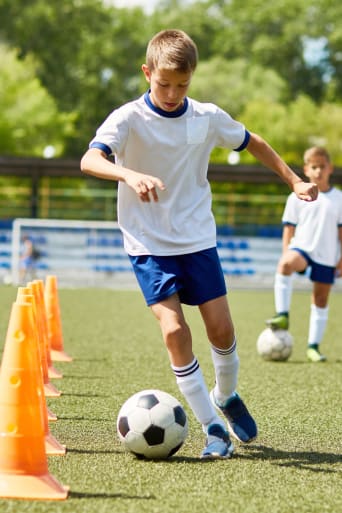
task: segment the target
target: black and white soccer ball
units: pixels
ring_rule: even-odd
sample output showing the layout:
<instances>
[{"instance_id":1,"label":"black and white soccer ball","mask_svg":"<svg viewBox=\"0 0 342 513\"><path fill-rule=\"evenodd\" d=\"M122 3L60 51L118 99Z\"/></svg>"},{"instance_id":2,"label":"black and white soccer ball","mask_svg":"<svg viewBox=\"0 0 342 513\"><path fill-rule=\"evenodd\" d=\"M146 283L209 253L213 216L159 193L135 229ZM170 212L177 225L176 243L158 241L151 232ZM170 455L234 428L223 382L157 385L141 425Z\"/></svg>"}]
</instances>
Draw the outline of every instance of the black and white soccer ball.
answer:
<instances>
[{"instance_id":1,"label":"black and white soccer ball","mask_svg":"<svg viewBox=\"0 0 342 513\"><path fill-rule=\"evenodd\" d=\"M188 432L188 422L186 414L182 406L176 398L169 394L163 391L153 389L140 391L132 396L122 405L117 418L117 430L119 438L126 450L130 451L138 457L150 459L165 459L171 456L177 452L183 444Z\"/></svg>"},{"instance_id":2,"label":"black and white soccer ball","mask_svg":"<svg viewBox=\"0 0 342 513\"><path fill-rule=\"evenodd\" d=\"M281 329L273 330L271 328L267 328L261 332L257 340L257 351L260 356L265 360L272 361L286 361L290 356L292 352L293 344L293 338L289 331Z\"/></svg>"}]
</instances>

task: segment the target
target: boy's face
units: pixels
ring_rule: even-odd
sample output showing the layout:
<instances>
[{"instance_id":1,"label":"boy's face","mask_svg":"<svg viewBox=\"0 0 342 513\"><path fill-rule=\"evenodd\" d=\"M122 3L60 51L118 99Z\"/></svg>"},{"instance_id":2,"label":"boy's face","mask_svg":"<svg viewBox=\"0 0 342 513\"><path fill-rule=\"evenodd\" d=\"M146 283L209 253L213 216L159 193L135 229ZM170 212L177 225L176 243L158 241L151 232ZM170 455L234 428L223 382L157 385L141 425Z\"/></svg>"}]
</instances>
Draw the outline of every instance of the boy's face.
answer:
<instances>
[{"instance_id":1,"label":"boy's face","mask_svg":"<svg viewBox=\"0 0 342 513\"><path fill-rule=\"evenodd\" d=\"M192 78L192 72L182 72L171 70L156 69L151 72L146 64L142 64L142 70L148 83L150 84L150 99L155 106L165 111L170 112L176 111L182 107L186 95Z\"/></svg>"},{"instance_id":2,"label":"boy's face","mask_svg":"<svg viewBox=\"0 0 342 513\"><path fill-rule=\"evenodd\" d=\"M329 189L329 185L330 177L333 171L333 166L325 157L321 156L315 156L311 157L308 163L304 165L304 174L312 183L316 183L320 191L325 191Z\"/></svg>"}]
</instances>

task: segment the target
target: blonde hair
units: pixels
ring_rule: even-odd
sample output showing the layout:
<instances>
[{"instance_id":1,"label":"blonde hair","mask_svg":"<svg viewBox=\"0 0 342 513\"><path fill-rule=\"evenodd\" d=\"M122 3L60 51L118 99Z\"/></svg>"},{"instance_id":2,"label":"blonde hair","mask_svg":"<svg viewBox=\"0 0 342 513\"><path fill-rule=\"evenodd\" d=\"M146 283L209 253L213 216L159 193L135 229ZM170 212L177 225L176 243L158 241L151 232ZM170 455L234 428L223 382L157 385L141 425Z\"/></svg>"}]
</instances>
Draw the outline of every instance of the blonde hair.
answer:
<instances>
[{"instance_id":1,"label":"blonde hair","mask_svg":"<svg viewBox=\"0 0 342 513\"><path fill-rule=\"evenodd\" d=\"M304 164L308 164L311 159L318 156L324 158L329 162L331 161L330 156L330 155L326 149L322 147L315 146L308 149L304 152L303 161L304 159Z\"/></svg>"},{"instance_id":2,"label":"blonde hair","mask_svg":"<svg viewBox=\"0 0 342 513\"><path fill-rule=\"evenodd\" d=\"M175 29L167 29L156 34L150 41L147 47L146 56L146 63L151 72L156 69L172 70L186 73L194 71L197 65L198 57L197 47L193 40L183 31Z\"/></svg>"}]
</instances>

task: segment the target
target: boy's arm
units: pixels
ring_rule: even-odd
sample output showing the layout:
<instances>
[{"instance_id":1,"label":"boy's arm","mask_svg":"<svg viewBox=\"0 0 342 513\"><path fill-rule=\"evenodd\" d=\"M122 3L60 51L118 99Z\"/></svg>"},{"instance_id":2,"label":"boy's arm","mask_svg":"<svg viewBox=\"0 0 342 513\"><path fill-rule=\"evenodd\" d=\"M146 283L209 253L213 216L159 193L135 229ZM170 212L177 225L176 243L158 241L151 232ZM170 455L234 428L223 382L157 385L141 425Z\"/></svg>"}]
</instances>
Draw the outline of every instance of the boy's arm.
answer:
<instances>
[{"instance_id":1,"label":"boy's arm","mask_svg":"<svg viewBox=\"0 0 342 513\"><path fill-rule=\"evenodd\" d=\"M316 184L312 183L307 183L302 180L282 159L273 149L269 144L258 135L254 133L250 133L250 139L247 146L247 150L263 164L270 169L277 173L280 178L294 191L298 198L307 201L311 201L316 199L318 195L318 188Z\"/></svg>"},{"instance_id":2,"label":"boy's arm","mask_svg":"<svg viewBox=\"0 0 342 513\"><path fill-rule=\"evenodd\" d=\"M165 189L163 182L157 177L140 173L118 165L109 161L106 154L98 148L90 148L83 156L80 163L81 171L87 174L103 179L115 181L123 181L135 191L143 202L150 202L150 193L153 200L158 202L158 197L156 189L157 186L161 190Z\"/></svg>"}]
</instances>

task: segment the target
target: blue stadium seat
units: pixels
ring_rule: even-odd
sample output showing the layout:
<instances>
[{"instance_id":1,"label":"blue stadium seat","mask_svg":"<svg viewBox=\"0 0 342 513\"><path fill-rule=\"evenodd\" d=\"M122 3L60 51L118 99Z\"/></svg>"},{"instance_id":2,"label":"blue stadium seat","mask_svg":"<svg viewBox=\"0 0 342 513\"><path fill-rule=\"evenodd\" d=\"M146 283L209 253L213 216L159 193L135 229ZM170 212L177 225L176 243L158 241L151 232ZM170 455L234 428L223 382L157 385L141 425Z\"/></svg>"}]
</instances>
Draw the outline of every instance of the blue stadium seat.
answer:
<instances>
[{"instance_id":1,"label":"blue stadium seat","mask_svg":"<svg viewBox=\"0 0 342 513\"><path fill-rule=\"evenodd\" d=\"M226 225L219 225L221 226L217 226L217 235L220 236L229 236L234 234L234 228L230 226Z\"/></svg>"},{"instance_id":2,"label":"blue stadium seat","mask_svg":"<svg viewBox=\"0 0 342 513\"><path fill-rule=\"evenodd\" d=\"M48 270L49 268L48 264L43 262L37 262L35 265L36 268L42 270Z\"/></svg>"},{"instance_id":3,"label":"blue stadium seat","mask_svg":"<svg viewBox=\"0 0 342 513\"><path fill-rule=\"evenodd\" d=\"M245 240L243 240L238 243L238 249L242 250L246 250L249 249L249 243Z\"/></svg>"}]
</instances>

